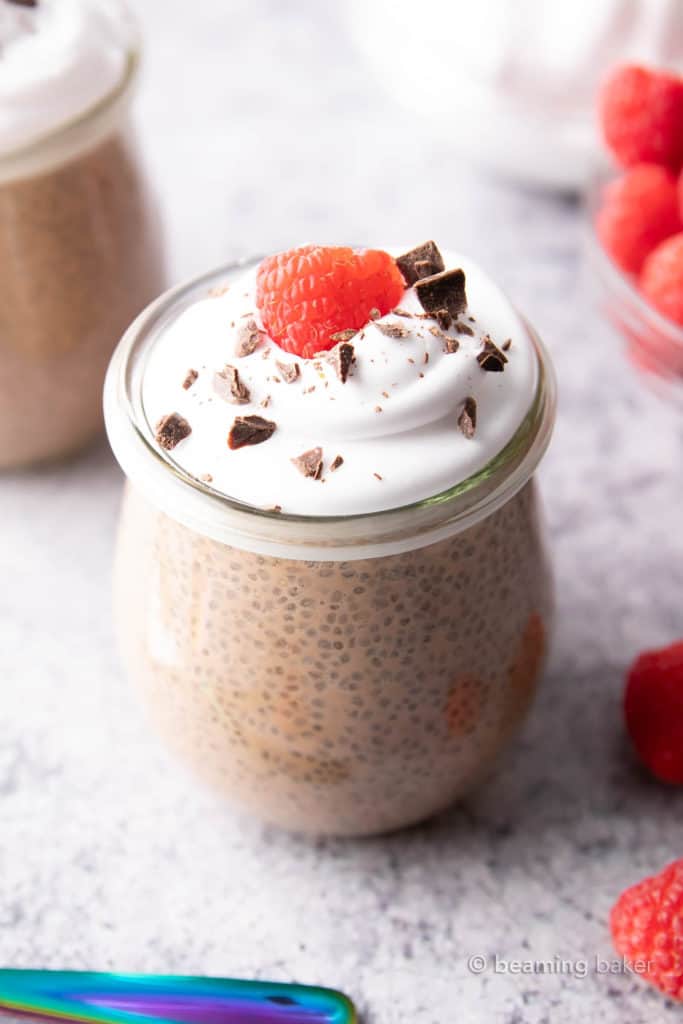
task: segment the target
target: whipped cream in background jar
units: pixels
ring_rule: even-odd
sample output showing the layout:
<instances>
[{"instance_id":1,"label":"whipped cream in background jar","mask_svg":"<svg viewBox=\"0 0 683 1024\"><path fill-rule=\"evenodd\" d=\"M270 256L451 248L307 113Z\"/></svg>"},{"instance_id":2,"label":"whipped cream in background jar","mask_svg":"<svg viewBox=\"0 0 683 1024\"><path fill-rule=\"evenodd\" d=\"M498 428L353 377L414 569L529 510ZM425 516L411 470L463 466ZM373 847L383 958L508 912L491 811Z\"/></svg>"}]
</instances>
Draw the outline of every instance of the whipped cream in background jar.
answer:
<instances>
[{"instance_id":1,"label":"whipped cream in background jar","mask_svg":"<svg viewBox=\"0 0 683 1024\"><path fill-rule=\"evenodd\" d=\"M600 151L595 124L595 93L610 66L628 60L681 69L683 62L683 5L680 0L574 0L570 3L535 0L432 0L419 12L412 0L352 0L347 9L355 43L388 91L409 109L413 117L434 129L440 142L446 138L465 156L529 183L564 189L581 189Z\"/></svg>"},{"instance_id":2,"label":"whipped cream in background jar","mask_svg":"<svg viewBox=\"0 0 683 1024\"><path fill-rule=\"evenodd\" d=\"M0 0L0 351L0 468L16 467L68 455L86 444L102 429L101 390L110 354L126 325L164 286L159 219L141 168L129 115L140 62L140 42L126 6L119 0Z\"/></svg>"},{"instance_id":3,"label":"whipped cream in background jar","mask_svg":"<svg viewBox=\"0 0 683 1024\"><path fill-rule=\"evenodd\" d=\"M438 812L470 790L492 767L531 706L547 652L552 616L552 584L533 473L547 446L555 416L555 384L546 351L536 334L477 265L444 252L445 269L463 269L467 304L455 320L426 312L416 284L406 287L397 307L336 344L332 351L307 360L284 351L269 338L255 304L257 262L227 266L164 295L136 320L113 355L105 387L105 416L111 445L127 477L115 570L116 619L126 666L157 728L185 762L238 806L288 828L312 833L363 835L398 829Z\"/></svg>"}]
</instances>

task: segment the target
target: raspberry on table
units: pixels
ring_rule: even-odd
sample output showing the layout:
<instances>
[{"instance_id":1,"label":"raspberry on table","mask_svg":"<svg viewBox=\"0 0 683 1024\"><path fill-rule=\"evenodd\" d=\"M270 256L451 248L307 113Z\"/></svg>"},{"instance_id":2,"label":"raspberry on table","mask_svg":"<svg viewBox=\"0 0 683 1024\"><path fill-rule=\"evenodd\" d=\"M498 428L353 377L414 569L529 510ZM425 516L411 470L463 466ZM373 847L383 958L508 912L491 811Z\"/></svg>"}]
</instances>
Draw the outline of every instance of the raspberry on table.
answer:
<instances>
[{"instance_id":1,"label":"raspberry on table","mask_svg":"<svg viewBox=\"0 0 683 1024\"><path fill-rule=\"evenodd\" d=\"M385 315L398 305L405 289L405 283L394 259L382 250L357 250L347 247L307 245L268 257L262 261L257 274L257 303L265 330L280 347L303 358L312 358L316 353L333 348L339 340L335 335L348 330L359 330L371 320L371 313Z\"/></svg>"},{"instance_id":2,"label":"raspberry on table","mask_svg":"<svg viewBox=\"0 0 683 1024\"><path fill-rule=\"evenodd\" d=\"M604 247L618 265L628 273L638 274L648 254L661 242L682 229L683 224L679 215L676 181L666 169L653 164L639 164L608 184L604 191L602 205L596 216L596 231Z\"/></svg>"},{"instance_id":3,"label":"raspberry on table","mask_svg":"<svg viewBox=\"0 0 683 1024\"><path fill-rule=\"evenodd\" d=\"M637 657L628 674L624 700L624 711L627 730L640 759L656 778L666 783L683 785L683 640L664 648L645 652Z\"/></svg>"},{"instance_id":4,"label":"raspberry on table","mask_svg":"<svg viewBox=\"0 0 683 1024\"><path fill-rule=\"evenodd\" d=\"M652 70L638 65L624 65L616 68L605 81L599 97L599 115L604 139L618 162L626 167L642 162L655 162L678 172L683 162L683 79L672 73Z\"/></svg>"},{"instance_id":5,"label":"raspberry on table","mask_svg":"<svg viewBox=\"0 0 683 1024\"><path fill-rule=\"evenodd\" d=\"M641 291L645 298L661 313L677 324L683 326L683 231L661 242L647 258L644 262L639 281Z\"/></svg>"},{"instance_id":6,"label":"raspberry on table","mask_svg":"<svg viewBox=\"0 0 683 1024\"><path fill-rule=\"evenodd\" d=\"M659 874L648 878L626 890L620 897L611 912L610 923L614 945L617 951L638 974L668 996L683 1001L683 858L673 862Z\"/></svg>"}]
</instances>

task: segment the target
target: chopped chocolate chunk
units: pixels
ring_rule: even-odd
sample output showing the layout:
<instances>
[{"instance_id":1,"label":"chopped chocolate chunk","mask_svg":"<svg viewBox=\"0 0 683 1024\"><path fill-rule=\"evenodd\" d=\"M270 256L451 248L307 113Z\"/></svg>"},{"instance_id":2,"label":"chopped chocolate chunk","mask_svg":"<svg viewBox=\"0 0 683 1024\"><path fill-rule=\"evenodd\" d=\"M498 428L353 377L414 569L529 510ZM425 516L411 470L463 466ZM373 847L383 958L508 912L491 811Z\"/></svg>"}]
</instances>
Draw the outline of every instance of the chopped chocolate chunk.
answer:
<instances>
[{"instance_id":1,"label":"chopped chocolate chunk","mask_svg":"<svg viewBox=\"0 0 683 1024\"><path fill-rule=\"evenodd\" d=\"M330 335L331 340L340 343L347 342L354 337L357 331L352 329L346 329L334 333Z\"/></svg>"},{"instance_id":2,"label":"chopped chocolate chunk","mask_svg":"<svg viewBox=\"0 0 683 1024\"><path fill-rule=\"evenodd\" d=\"M368 317L370 321L378 320L381 316L381 312L378 308L374 307L369 311Z\"/></svg>"},{"instance_id":3,"label":"chopped chocolate chunk","mask_svg":"<svg viewBox=\"0 0 683 1024\"><path fill-rule=\"evenodd\" d=\"M382 334L388 337L396 339L404 338L409 334L408 329L399 324L381 323L377 322L375 326Z\"/></svg>"},{"instance_id":4,"label":"chopped chocolate chunk","mask_svg":"<svg viewBox=\"0 0 683 1024\"><path fill-rule=\"evenodd\" d=\"M276 428L276 424L257 415L250 415L245 417L237 416L228 435L228 445L233 451L246 446L252 446L267 441L272 435Z\"/></svg>"},{"instance_id":5,"label":"chopped chocolate chunk","mask_svg":"<svg viewBox=\"0 0 683 1024\"><path fill-rule=\"evenodd\" d=\"M455 338L449 337L445 337L444 346L444 352L447 354L451 354L455 353L459 350L460 344L459 340Z\"/></svg>"},{"instance_id":6,"label":"chopped chocolate chunk","mask_svg":"<svg viewBox=\"0 0 683 1024\"><path fill-rule=\"evenodd\" d=\"M397 307L392 311L395 315L406 318L412 318L416 315L400 307Z\"/></svg>"},{"instance_id":7,"label":"chopped chocolate chunk","mask_svg":"<svg viewBox=\"0 0 683 1024\"><path fill-rule=\"evenodd\" d=\"M265 508L265 511L271 512L277 514L282 513L282 506L278 504Z\"/></svg>"},{"instance_id":8,"label":"chopped chocolate chunk","mask_svg":"<svg viewBox=\"0 0 683 1024\"><path fill-rule=\"evenodd\" d=\"M267 408L270 404L271 400L271 396L269 395L268 395L259 403L262 408Z\"/></svg>"},{"instance_id":9,"label":"chopped chocolate chunk","mask_svg":"<svg viewBox=\"0 0 683 1024\"><path fill-rule=\"evenodd\" d=\"M377 413L381 413L383 410L381 406L380 405L376 405L374 408L374 412Z\"/></svg>"},{"instance_id":10,"label":"chopped chocolate chunk","mask_svg":"<svg viewBox=\"0 0 683 1024\"><path fill-rule=\"evenodd\" d=\"M425 350L423 358L423 363L426 364L429 362L429 352Z\"/></svg>"},{"instance_id":11,"label":"chopped chocolate chunk","mask_svg":"<svg viewBox=\"0 0 683 1024\"><path fill-rule=\"evenodd\" d=\"M453 318L446 308L435 311L433 315L442 330L447 330L451 327Z\"/></svg>"},{"instance_id":12,"label":"chopped chocolate chunk","mask_svg":"<svg viewBox=\"0 0 683 1024\"><path fill-rule=\"evenodd\" d=\"M484 339L484 346L477 356L477 360L482 369L489 372L502 372L508 360L504 353L498 348L488 335Z\"/></svg>"},{"instance_id":13,"label":"chopped chocolate chunk","mask_svg":"<svg viewBox=\"0 0 683 1024\"><path fill-rule=\"evenodd\" d=\"M341 455L337 455L331 463L329 469L333 472L339 468L343 464L344 460Z\"/></svg>"},{"instance_id":14,"label":"chopped chocolate chunk","mask_svg":"<svg viewBox=\"0 0 683 1024\"><path fill-rule=\"evenodd\" d=\"M465 275L462 269L455 269L441 272L419 280L415 284L415 291L424 310L432 315L436 315L445 309L453 317L457 317L466 307L467 303L465 287Z\"/></svg>"},{"instance_id":15,"label":"chopped chocolate chunk","mask_svg":"<svg viewBox=\"0 0 683 1024\"><path fill-rule=\"evenodd\" d=\"M336 373L342 383L346 382L349 376L351 368L355 360L355 353L354 346L347 341L342 341L331 350L330 357Z\"/></svg>"},{"instance_id":16,"label":"chopped chocolate chunk","mask_svg":"<svg viewBox=\"0 0 683 1024\"><path fill-rule=\"evenodd\" d=\"M216 393L226 401L232 404L244 404L250 402L250 394L249 390L240 378L238 370L234 367L230 365L226 365L223 370L215 373L213 380L213 388Z\"/></svg>"},{"instance_id":17,"label":"chopped chocolate chunk","mask_svg":"<svg viewBox=\"0 0 683 1024\"><path fill-rule=\"evenodd\" d=\"M182 385L183 389L189 390L197 379L198 377L198 372L194 369L189 369L186 375Z\"/></svg>"},{"instance_id":18,"label":"chopped chocolate chunk","mask_svg":"<svg viewBox=\"0 0 683 1024\"><path fill-rule=\"evenodd\" d=\"M430 240L418 246L397 258L396 263L408 286L413 285L419 279L437 274L444 271L445 267L440 251L434 242Z\"/></svg>"},{"instance_id":19,"label":"chopped chocolate chunk","mask_svg":"<svg viewBox=\"0 0 683 1024\"><path fill-rule=\"evenodd\" d=\"M468 396L465 401L463 409L458 419L458 425L464 436L469 439L473 438L475 433L477 417L477 405L476 401L473 397Z\"/></svg>"},{"instance_id":20,"label":"chopped chocolate chunk","mask_svg":"<svg viewBox=\"0 0 683 1024\"><path fill-rule=\"evenodd\" d=\"M160 447L168 451L172 450L183 440L191 434L191 427L187 420L177 413L171 413L162 417L157 424L156 429L155 438Z\"/></svg>"},{"instance_id":21,"label":"chopped chocolate chunk","mask_svg":"<svg viewBox=\"0 0 683 1024\"><path fill-rule=\"evenodd\" d=\"M470 336L474 335L473 329L467 324L461 321L456 320L454 324L454 328L458 333L463 334Z\"/></svg>"},{"instance_id":22,"label":"chopped chocolate chunk","mask_svg":"<svg viewBox=\"0 0 683 1024\"><path fill-rule=\"evenodd\" d=\"M283 380L287 383L291 383L297 380L300 375L300 368L298 363L286 363L278 361L277 360L276 365L282 376Z\"/></svg>"},{"instance_id":23,"label":"chopped chocolate chunk","mask_svg":"<svg viewBox=\"0 0 683 1024\"><path fill-rule=\"evenodd\" d=\"M512 343L512 340L513 339L509 338L503 343L502 347L502 351L505 352L509 351L510 348Z\"/></svg>"},{"instance_id":24,"label":"chopped chocolate chunk","mask_svg":"<svg viewBox=\"0 0 683 1024\"><path fill-rule=\"evenodd\" d=\"M290 460L303 476L319 480L322 474L323 462L323 453L321 447L315 447Z\"/></svg>"},{"instance_id":25,"label":"chopped chocolate chunk","mask_svg":"<svg viewBox=\"0 0 683 1024\"><path fill-rule=\"evenodd\" d=\"M259 343L264 332L260 331L254 319L249 319L246 323L240 326L238 330L235 348L235 354L239 357L244 357L250 355L255 350Z\"/></svg>"},{"instance_id":26,"label":"chopped chocolate chunk","mask_svg":"<svg viewBox=\"0 0 683 1024\"><path fill-rule=\"evenodd\" d=\"M381 393L383 398L389 399L390 396L388 392L386 391L382 391Z\"/></svg>"}]
</instances>

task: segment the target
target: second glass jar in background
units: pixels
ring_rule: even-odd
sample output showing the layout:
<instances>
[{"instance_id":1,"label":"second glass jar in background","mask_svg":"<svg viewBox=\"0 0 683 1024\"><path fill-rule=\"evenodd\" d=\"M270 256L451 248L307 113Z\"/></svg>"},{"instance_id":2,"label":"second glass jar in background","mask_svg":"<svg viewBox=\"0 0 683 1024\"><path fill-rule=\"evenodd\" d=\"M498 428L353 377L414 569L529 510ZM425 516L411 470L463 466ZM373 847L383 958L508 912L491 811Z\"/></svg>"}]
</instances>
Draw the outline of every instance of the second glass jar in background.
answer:
<instances>
[{"instance_id":1,"label":"second glass jar in background","mask_svg":"<svg viewBox=\"0 0 683 1024\"><path fill-rule=\"evenodd\" d=\"M131 44L125 77L112 94L79 119L20 151L0 156L0 446L0 469L66 456L82 447L102 429L101 390L109 357L124 328L165 285L159 218L144 178L130 124L129 111L137 77L139 47Z\"/></svg>"}]
</instances>

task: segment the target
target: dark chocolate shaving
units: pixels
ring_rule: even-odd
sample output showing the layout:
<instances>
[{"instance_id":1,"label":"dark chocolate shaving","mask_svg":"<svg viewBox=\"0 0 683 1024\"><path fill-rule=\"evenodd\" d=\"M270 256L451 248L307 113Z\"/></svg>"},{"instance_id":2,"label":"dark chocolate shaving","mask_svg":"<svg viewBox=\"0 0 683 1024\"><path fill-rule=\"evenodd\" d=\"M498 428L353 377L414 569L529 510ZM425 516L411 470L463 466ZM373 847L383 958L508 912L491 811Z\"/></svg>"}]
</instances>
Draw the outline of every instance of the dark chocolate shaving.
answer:
<instances>
[{"instance_id":1,"label":"dark chocolate shaving","mask_svg":"<svg viewBox=\"0 0 683 1024\"><path fill-rule=\"evenodd\" d=\"M330 335L330 339L338 343L347 342L356 335L357 331L352 329L346 329L334 333Z\"/></svg>"},{"instance_id":2,"label":"dark chocolate shaving","mask_svg":"<svg viewBox=\"0 0 683 1024\"><path fill-rule=\"evenodd\" d=\"M12 3L18 6L29 7L34 8L38 6L38 0L8 0L8 2Z\"/></svg>"},{"instance_id":3,"label":"dark chocolate shaving","mask_svg":"<svg viewBox=\"0 0 683 1024\"><path fill-rule=\"evenodd\" d=\"M454 328L458 333L463 334L470 336L474 335L473 329L467 324L461 321L456 320L454 324Z\"/></svg>"},{"instance_id":4,"label":"dark chocolate shaving","mask_svg":"<svg viewBox=\"0 0 683 1024\"><path fill-rule=\"evenodd\" d=\"M251 446L265 442L270 438L276 429L276 424L257 415L250 415L245 417L237 416L228 435L228 445L230 449L236 450L246 446Z\"/></svg>"},{"instance_id":5,"label":"dark chocolate shaving","mask_svg":"<svg viewBox=\"0 0 683 1024\"><path fill-rule=\"evenodd\" d=\"M464 407L458 419L458 425L464 436L468 439L472 439L475 434L477 418L477 405L476 401L473 397L469 396L465 399Z\"/></svg>"},{"instance_id":6,"label":"dark chocolate shaving","mask_svg":"<svg viewBox=\"0 0 683 1024\"><path fill-rule=\"evenodd\" d=\"M344 463L344 459L341 455L337 455L331 463L329 469L333 472L339 468Z\"/></svg>"},{"instance_id":7,"label":"dark chocolate shaving","mask_svg":"<svg viewBox=\"0 0 683 1024\"><path fill-rule=\"evenodd\" d=\"M453 318L446 308L435 311L433 315L442 330L447 330L451 327Z\"/></svg>"},{"instance_id":8,"label":"dark chocolate shaving","mask_svg":"<svg viewBox=\"0 0 683 1024\"><path fill-rule=\"evenodd\" d=\"M250 393L248 389L241 379L238 370L234 367L230 365L226 365L223 370L215 373L213 380L213 387L215 392L223 399L232 404L247 404L250 400Z\"/></svg>"},{"instance_id":9,"label":"dark chocolate shaving","mask_svg":"<svg viewBox=\"0 0 683 1024\"><path fill-rule=\"evenodd\" d=\"M397 258L396 263L407 285L411 286L419 279L441 273L445 268L443 259L439 250L435 243L430 240L418 246Z\"/></svg>"},{"instance_id":10,"label":"dark chocolate shaving","mask_svg":"<svg viewBox=\"0 0 683 1024\"><path fill-rule=\"evenodd\" d=\"M488 335L484 339L484 346L477 356L477 361L482 369L489 372L502 372L508 360L504 353L498 348Z\"/></svg>"},{"instance_id":11,"label":"dark chocolate shaving","mask_svg":"<svg viewBox=\"0 0 683 1024\"><path fill-rule=\"evenodd\" d=\"M444 349L445 353L450 354L456 353L459 349L460 343L457 338L445 337Z\"/></svg>"},{"instance_id":12,"label":"dark chocolate shaving","mask_svg":"<svg viewBox=\"0 0 683 1024\"><path fill-rule=\"evenodd\" d=\"M416 315L400 307L396 307L392 312L396 315L401 317L408 318L412 318Z\"/></svg>"},{"instance_id":13,"label":"dark chocolate shaving","mask_svg":"<svg viewBox=\"0 0 683 1024\"><path fill-rule=\"evenodd\" d=\"M160 447L168 451L172 450L183 440L191 434L191 427L187 420L178 413L172 413L164 416L160 419L156 426L155 438Z\"/></svg>"},{"instance_id":14,"label":"dark chocolate shaving","mask_svg":"<svg viewBox=\"0 0 683 1024\"><path fill-rule=\"evenodd\" d=\"M343 341L330 351L330 355L335 371L342 383L346 382L350 373L351 368L355 360L355 353L354 346L347 341Z\"/></svg>"},{"instance_id":15,"label":"dark chocolate shaving","mask_svg":"<svg viewBox=\"0 0 683 1024\"><path fill-rule=\"evenodd\" d=\"M315 447L290 460L298 470L306 477L318 480L321 478L323 465L323 453L321 447Z\"/></svg>"},{"instance_id":16,"label":"dark chocolate shaving","mask_svg":"<svg viewBox=\"0 0 683 1024\"><path fill-rule=\"evenodd\" d=\"M276 365L282 376L282 379L287 383L292 383L298 379L300 375L300 368L298 363L285 363L277 361Z\"/></svg>"},{"instance_id":17,"label":"dark chocolate shaving","mask_svg":"<svg viewBox=\"0 0 683 1024\"><path fill-rule=\"evenodd\" d=\"M382 334L390 338L399 339L405 338L409 333L407 329L401 325L388 323L379 323L379 322L374 325Z\"/></svg>"},{"instance_id":18,"label":"dark chocolate shaving","mask_svg":"<svg viewBox=\"0 0 683 1024\"><path fill-rule=\"evenodd\" d=\"M512 339L508 337L501 347L503 352L507 352L510 348L512 343Z\"/></svg>"},{"instance_id":19,"label":"dark chocolate shaving","mask_svg":"<svg viewBox=\"0 0 683 1024\"><path fill-rule=\"evenodd\" d=\"M182 386L184 390L189 390L197 379L198 377L198 372L194 369L189 369L183 382Z\"/></svg>"},{"instance_id":20,"label":"dark chocolate shaving","mask_svg":"<svg viewBox=\"0 0 683 1024\"><path fill-rule=\"evenodd\" d=\"M435 315L442 310L446 310L452 317L457 317L466 307L467 303L465 285L465 275L462 269L455 269L441 272L415 282L415 291L424 310L428 313Z\"/></svg>"},{"instance_id":21,"label":"dark chocolate shaving","mask_svg":"<svg viewBox=\"0 0 683 1024\"><path fill-rule=\"evenodd\" d=\"M247 322L239 327L237 337L235 348L235 354L241 358L249 355L254 352L259 343L264 332L260 331L254 319L248 319Z\"/></svg>"}]
</instances>

